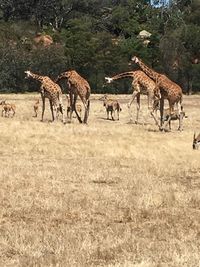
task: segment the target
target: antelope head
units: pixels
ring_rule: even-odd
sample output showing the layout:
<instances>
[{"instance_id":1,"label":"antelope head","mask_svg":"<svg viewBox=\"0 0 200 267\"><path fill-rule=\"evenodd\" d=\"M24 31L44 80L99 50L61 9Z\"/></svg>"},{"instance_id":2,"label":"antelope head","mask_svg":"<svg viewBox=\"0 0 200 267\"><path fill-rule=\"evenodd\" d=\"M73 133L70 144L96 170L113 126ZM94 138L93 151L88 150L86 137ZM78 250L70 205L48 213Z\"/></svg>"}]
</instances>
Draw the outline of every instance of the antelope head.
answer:
<instances>
[{"instance_id":1,"label":"antelope head","mask_svg":"<svg viewBox=\"0 0 200 267\"><path fill-rule=\"evenodd\" d=\"M106 104L108 97L106 93L105 95L99 98L99 100L103 101L103 106L106 106Z\"/></svg>"}]
</instances>

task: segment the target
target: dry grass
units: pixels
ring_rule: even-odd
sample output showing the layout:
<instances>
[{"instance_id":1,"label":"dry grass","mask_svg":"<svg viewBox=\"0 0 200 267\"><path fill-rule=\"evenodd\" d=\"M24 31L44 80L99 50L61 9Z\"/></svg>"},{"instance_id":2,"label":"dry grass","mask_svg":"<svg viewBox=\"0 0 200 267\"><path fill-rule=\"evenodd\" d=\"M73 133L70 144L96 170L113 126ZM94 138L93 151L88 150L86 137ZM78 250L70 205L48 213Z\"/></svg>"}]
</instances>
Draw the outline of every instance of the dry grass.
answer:
<instances>
[{"instance_id":1,"label":"dry grass","mask_svg":"<svg viewBox=\"0 0 200 267\"><path fill-rule=\"evenodd\" d=\"M142 267L167 266L200 266L200 172L199 151L192 151L192 138L194 130L200 130L199 109L200 97L192 96L184 98L185 108L188 118L184 123L184 130L181 134L175 130L169 133L159 133L147 111L146 105L142 106L140 121L144 120L148 124L144 125L127 124L129 118L126 106L129 96L120 96L122 107L119 121L114 122L105 120L106 114L101 102L96 100L99 96L92 96L89 126L81 125L74 119L73 123L64 125L60 122L50 123L46 120L51 118L49 111L45 114L46 122L40 123L40 116L34 119L33 105L38 95L8 95L2 97L17 105L16 118L0 118L0 155L1 159L0 182L0 266L106 266L113 267L126 266ZM177 128L177 122L172 122L173 129Z\"/></svg>"}]
</instances>

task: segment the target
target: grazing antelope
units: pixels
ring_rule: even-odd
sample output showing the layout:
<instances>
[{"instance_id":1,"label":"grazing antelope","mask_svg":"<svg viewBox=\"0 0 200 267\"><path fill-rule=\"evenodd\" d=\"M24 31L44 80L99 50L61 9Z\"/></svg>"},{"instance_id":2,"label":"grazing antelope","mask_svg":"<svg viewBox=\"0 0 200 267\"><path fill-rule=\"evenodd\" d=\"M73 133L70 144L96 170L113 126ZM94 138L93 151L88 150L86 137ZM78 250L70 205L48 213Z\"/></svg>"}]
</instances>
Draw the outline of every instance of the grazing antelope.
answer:
<instances>
[{"instance_id":1,"label":"grazing antelope","mask_svg":"<svg viewBox=\"0 0 200 267\"><path fill-rule=\"evenodd\" d=\"M169 128L171 131L171 121L174 120L179 120L180 114L178 109L174 109L172 113L171 112L171 117L169 120L170 114L170 108L166 108L168 109L164 109L163 116L163 124L166 121L168 121ZM181 109L182 118L185 118L183 117L187 118L187 117L184 111L182 110Z\"/></svg>"},{"instance_id":2,"label":"grazing antelope","mask_svg":"<svg viewBox=\"0 0 200 267\"><path fill-rule=\"evenodd\" d=\"M106 109L107 114L107 118L109 121L109 113L111 114L111 118L114 122L115 118L114 118L115 116L115 111L117 111L117 117L118 117L117 119L119 120L119 112L122 110L118 101L118 100L107 99L109 98L107 97L109 96L105 95L99 100L103 100L103 105ZM113 118L113 114L114 112L114 116Z\"/></svg>"},{"instance_id":3,"label":"grazing antelope","mask_svg":"<svg viewBox=\"0 0 200 267\"><path fill-rule=\"evenodd\" d=\"M2 104L2 118L3 116L8 117L10 116L10 112L12 112L12 116L13 118L15 114L16 106L14 104L6 103L5 101L1 101L0 104L1 106Z\"/></svg>"},{"instance_id":4,"label":"grazing antelope","mask_svg":"<svg viewBox=\"0 0 200 267\"><path fill-rule=\"evenodd\" d=\"M171 112L171 117L169 120L170 114L170 108L166 108L168 109L164 109L163 114L162 120L164 120L161 122L166 123L164 122L168 121L169 130L171 130L171 121L174 120L179 120L180 114L178 109L174 109L172 113ZM156 112L160 109L160 106L158 101L154 101L154 108ZM187 116L183 110L183 108L181 108L181 114L182 118L187 118Z\"/></svg>"},{"instance_id":5,"label":"grazing antelope","mask_svg":"<svg viewBox=\"0 0 200 267\"><path fill-rule=\"evenodd\" d=\"M34 105L33 107L34 107L35 116L33 117L37 117L39 108L39 100L38 98Z\"/></svg>"},{"instance_id":6,"label":"grazing antelope","mask_svg":"<svg viewBox=\"0 0 200 267\"><path fill-rule=\"evenodd\" d=\"M66 95L67 103L67 118L69 119L70 118L71 108L70 103L70 99L68 95ZM77 103L74 105L76 106L76 110L80 117L81 118L82 109L82 105ZM73 111L72 112L73 114Z\"/></svg>"},{"instance_id":7,"label":"grazing antelope","mask_svg":"<svg viewBox=\"0 0 200 267\"><path fill-rule=\"evenodd\" d=\"M200 132L196 138L196 134L194 132L193 141L193 149L197 149L196 150L200 147Z\"/></svg>"}]
</instances>

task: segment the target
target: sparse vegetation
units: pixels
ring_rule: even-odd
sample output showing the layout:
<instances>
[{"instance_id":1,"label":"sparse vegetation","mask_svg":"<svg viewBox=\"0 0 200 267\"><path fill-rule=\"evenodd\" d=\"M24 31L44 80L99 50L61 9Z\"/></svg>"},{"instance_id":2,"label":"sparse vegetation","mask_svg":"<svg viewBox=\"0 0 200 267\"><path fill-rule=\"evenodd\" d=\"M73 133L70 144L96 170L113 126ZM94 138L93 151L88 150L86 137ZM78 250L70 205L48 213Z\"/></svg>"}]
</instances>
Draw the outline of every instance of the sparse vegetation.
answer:
<instances>
[{"instance_id":1,"label":"sparse vegetation","mask_svg":"<svg viewBox=\"0 0 200 267\"><path fill-rule=\"evenodd\" d=\"M140 122L145 121L145 125L126 124L129 120L127 105L130 96L119 96L122 107L120 121L105 121L105 111L99 95L91 95L91 109L88 126L79 124L75 118L71 124L63 125L61 121L52 123L47 122L51 117L50 110L44 123L40 122L40 116L33 118L33 105L37 95L11 95L3 96L7 100L15 104L18 111L14 118L0 118L1 135L0 142L1 165L0 176L1 187L0 192L0 266L122 266L146 267L159 266L198 266L200 259L199 222L200 187L199 178L200 174L199 151L192 150L193 132L199 128L199 96L184 97L184 108L188 116L184 121L184 132L176 132L177 122L172 122L172 133L160 133L147 111L147 99L143 100Z\"/></svg>"}]
</instances>

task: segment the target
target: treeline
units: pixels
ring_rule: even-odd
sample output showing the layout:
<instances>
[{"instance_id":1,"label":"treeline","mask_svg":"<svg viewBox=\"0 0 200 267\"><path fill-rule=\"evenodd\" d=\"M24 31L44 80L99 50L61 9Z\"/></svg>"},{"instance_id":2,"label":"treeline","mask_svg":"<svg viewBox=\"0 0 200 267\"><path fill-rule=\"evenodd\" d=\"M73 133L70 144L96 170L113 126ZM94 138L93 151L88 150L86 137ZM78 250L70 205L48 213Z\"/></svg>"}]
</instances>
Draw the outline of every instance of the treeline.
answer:
<instances>
[{"instance_id":1,"label":"treeline","mask_svg":"<svg viewBox=\"0 0 200 267\"><path fill-rule=\"evenodd\" d=\"M34 72L44 75L48 75L52 78L56 77L59 73L69 69L75 69L89 81L93 93L128 93L130 89L130 81L124 80L109 86L104 81L103 77L136 68L128 64L132 55L136 55L140 57L150 66L162 73L166 74L173 80L180 84L186 93L200 91L200 0L192 0L172 1L172 5L168 8L154 8L145 0L0 0L0 92L14 92L37 91L37 84L24 80L24 71L28 69ZM36 42L37 36L51 38L49 44L44 41ZM144 30L151 34L149 36L139 37L139 33Z\"/></svg>"}]
</instances>

